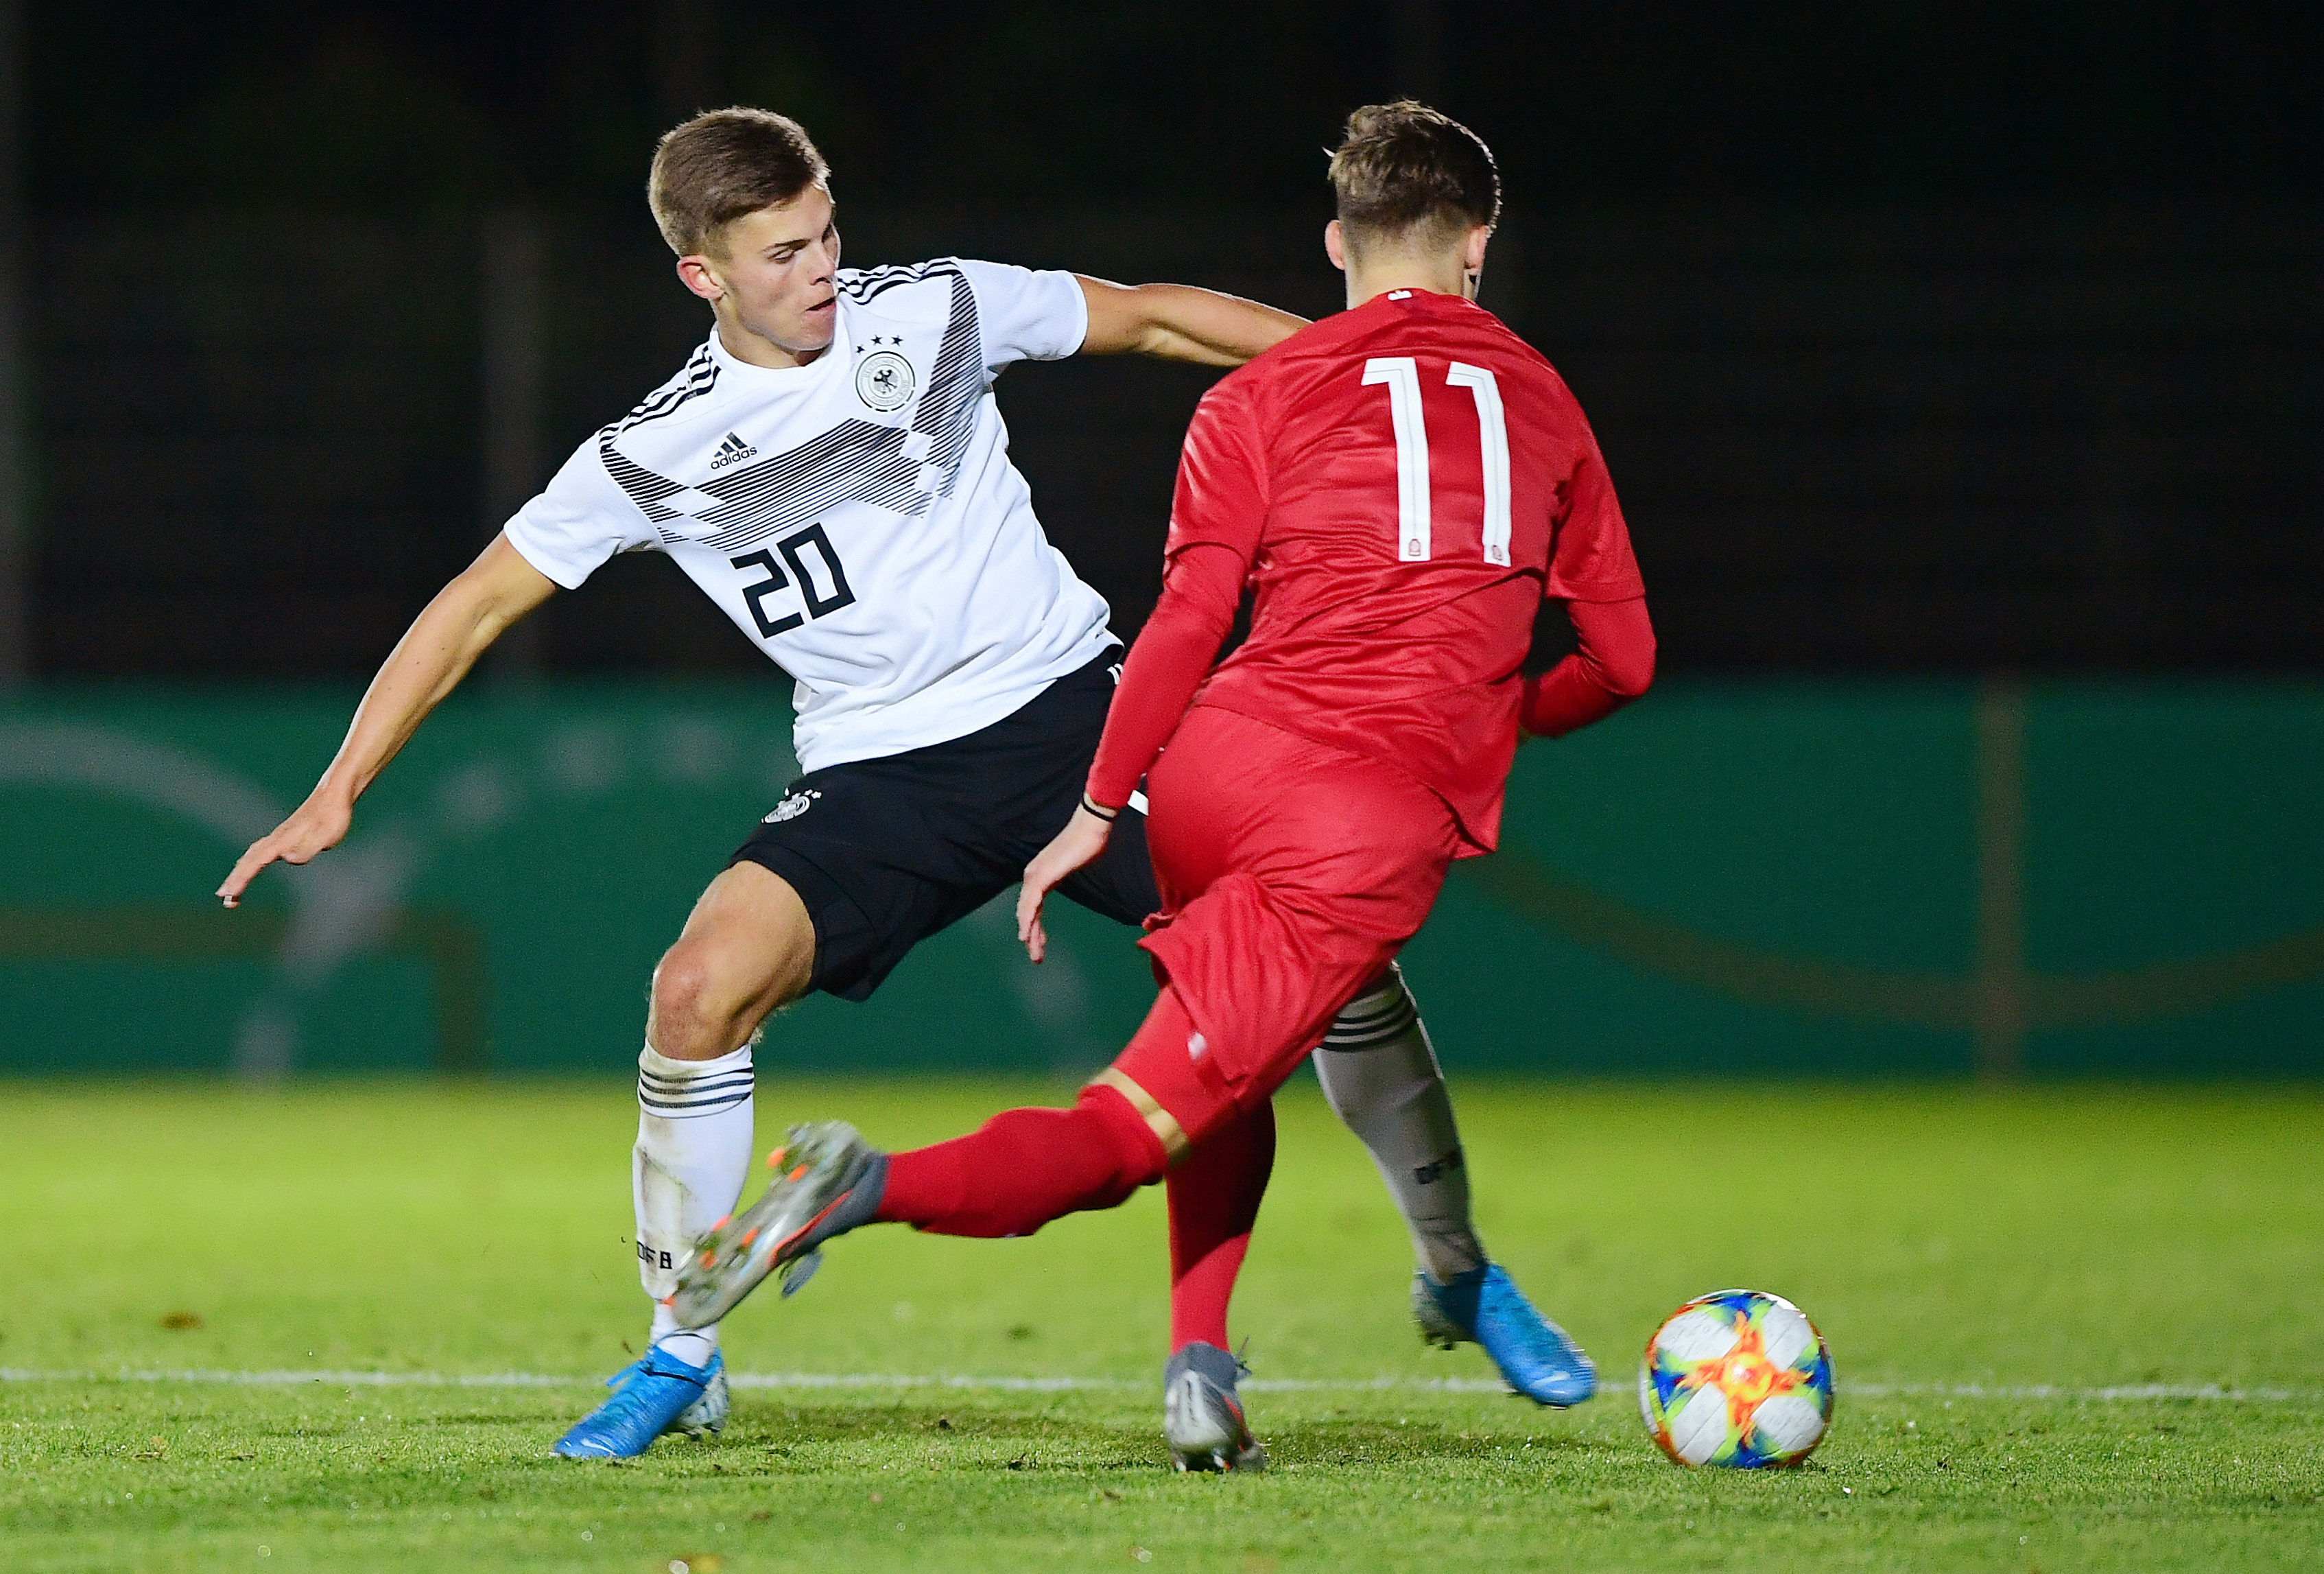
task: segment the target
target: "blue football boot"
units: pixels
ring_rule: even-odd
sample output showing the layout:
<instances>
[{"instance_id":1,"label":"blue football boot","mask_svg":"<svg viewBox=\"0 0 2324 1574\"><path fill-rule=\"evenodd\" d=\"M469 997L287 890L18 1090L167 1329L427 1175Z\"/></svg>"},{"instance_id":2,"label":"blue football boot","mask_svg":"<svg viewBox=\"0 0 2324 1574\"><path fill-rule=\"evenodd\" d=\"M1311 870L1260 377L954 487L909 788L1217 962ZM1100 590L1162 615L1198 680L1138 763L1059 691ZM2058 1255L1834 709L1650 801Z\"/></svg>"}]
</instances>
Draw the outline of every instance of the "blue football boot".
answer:
<instances>
[{"instance_id":1,"label":"blue football boot","mask_svg":"<svg viewBox=\"0 0 2324 1574\"><path fill-rule=\"evenodd\" d=\"M722 1353L714 1351L706 1366L693 1366L657 1347L606 1381L614 1393L558 1440L553 1452L570 1458L630 1458L643 1453L659 1436L675 1431L696 1437L723 1430L729 1411L729 1390Z\"/></svg>"},{"instance_id":2,"label":"blue football boot","mask_svg":"<svg viewBox=\"0 0 2324 1574\"><path fill-rule=\"evenodd\" d=\"M1416 1273L1412 1303L1425 1341L1449 1349L1459 1342L1474 1341L1482 1347L1515 1392L1543 1405L1564 1409L1591 1398L1597 1383L1594 1365L1563 1330L1538 1312L1499 1264L1488 1264L1441 1285L1424 1273Z\"/></svg>"}]
</instances>

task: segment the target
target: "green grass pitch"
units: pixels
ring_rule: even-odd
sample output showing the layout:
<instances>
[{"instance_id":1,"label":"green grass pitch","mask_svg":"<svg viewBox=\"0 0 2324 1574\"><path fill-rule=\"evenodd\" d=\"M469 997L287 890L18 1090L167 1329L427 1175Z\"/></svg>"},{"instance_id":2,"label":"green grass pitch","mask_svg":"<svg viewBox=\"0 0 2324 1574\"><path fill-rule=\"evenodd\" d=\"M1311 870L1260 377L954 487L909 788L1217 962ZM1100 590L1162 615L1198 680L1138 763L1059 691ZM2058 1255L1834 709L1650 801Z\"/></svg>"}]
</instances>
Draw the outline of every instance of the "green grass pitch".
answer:
<instances>
[{"instance_id":1,"label":"green grass pitch","mask_svg":"<svg viewBox=\"0 0 2324 1574\"><path fill-rule=\"evenodd\" d=\"M2314 1089L1457 1084L1488 1243L1600 1359L1608 1390L1579 1411L1553 1414L1481 1389L1483 1357L1421 1349L1406 1319L1406 1247L1368 1162L1305 1083L1286 1093L1277 1174L1237 1307L1259 1379L1252 1412L1277 1466L1262 1477L1175 1477L1158 1439L1165 1272L1159 1195L1014 1243L955 1242L881 1229L843 1242L798 1299L756 1298L729 1322L729 1360L771 1383L742 1388L723 1442L666 1441L633 1465L567 1464L546 1450L641 1335L624 1169L634 1106L618 1084L302 1085L273 1094L205 1086L14 1085L0 1106L12 1290L0 1310L0 1566L8 1570L433 1569L2293 1569L2324 1562L2324 1106ZM1659 1318L1687 1295L1739 1282L1794 1297L1831 1339L1840 1386L1835 1430L1807 1469L1754 1475L1678 1470L1645 1440L1631 1388L1638 1348ZM761 1121L844 1114L889 1143L937 1137L1052 1088L982 1080L791 1084L768 1079ZM943 1378L1078 1379L1074 1386L945 1385Z\"/></svg>"}]
</instances>

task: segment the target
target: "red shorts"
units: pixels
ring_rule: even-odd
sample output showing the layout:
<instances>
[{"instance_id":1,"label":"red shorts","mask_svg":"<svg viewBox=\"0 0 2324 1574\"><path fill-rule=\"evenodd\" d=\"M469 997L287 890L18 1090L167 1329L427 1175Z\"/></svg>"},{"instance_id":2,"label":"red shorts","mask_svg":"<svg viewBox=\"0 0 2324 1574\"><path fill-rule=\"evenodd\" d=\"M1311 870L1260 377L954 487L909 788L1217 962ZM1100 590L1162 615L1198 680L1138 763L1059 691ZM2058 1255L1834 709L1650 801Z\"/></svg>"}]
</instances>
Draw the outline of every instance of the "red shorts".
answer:
<instances>
[{"instance_id":1,"label":"red shorts","mask_svg":"<svg viewBox=\"0 0 2324 1574\"><path fill-rule=\"evenodd\" d=\"M1344 1004L1380 972L1426 919L1459 845L1457 821L1441 798L1386 764L1308 740L1231 710L1195 706L1149 773L1148 837L1164 905L1143 941L1167 988L1154 1013L1114 1067L1166 1110L1193 1143L1233 1115L1262 1105L1315 1046Z\"/></svg>"}]
</instances>

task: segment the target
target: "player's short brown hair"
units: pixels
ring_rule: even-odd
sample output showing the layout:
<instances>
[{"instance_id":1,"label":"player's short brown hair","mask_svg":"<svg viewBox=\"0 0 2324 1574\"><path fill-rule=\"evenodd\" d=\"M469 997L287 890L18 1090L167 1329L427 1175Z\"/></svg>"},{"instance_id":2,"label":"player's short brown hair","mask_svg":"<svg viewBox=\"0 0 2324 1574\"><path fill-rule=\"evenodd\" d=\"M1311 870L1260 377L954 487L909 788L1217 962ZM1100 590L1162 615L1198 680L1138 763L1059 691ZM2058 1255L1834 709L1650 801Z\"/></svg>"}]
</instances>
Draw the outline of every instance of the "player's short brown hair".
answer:
<instances>
[{"instance_id":1,"label":"player's short brown hair","mask_svg":"<svg viewBox=\"0 0 2324 1574\"><path fill-rule=\"evenodd\" d=\"M715 249L724 227L759 209L791 202L811 187L827 188L828 166L801 125L788 116L761 108L737 106L703 113L666 133L658 145L649 181L649 203L663 238L680 257Z\"/></svg>"},{"instance_id":2,"label":"player's short brown hair","mask_svg":"<svg viewBox=\"0 0 2324 1574\"><path fill-rule=\"evenodd\" d=\"M1497 168L1488 145L1466 126L1420 103L1407 99L1360 107L1349 116L1342 141L1332 156L1328 173L1337 197L1338 218L1351 245L1412 239L1432 245L1451 242L1461 231L1498 222L1501 199Z\"/></svg>"}]
</instances>

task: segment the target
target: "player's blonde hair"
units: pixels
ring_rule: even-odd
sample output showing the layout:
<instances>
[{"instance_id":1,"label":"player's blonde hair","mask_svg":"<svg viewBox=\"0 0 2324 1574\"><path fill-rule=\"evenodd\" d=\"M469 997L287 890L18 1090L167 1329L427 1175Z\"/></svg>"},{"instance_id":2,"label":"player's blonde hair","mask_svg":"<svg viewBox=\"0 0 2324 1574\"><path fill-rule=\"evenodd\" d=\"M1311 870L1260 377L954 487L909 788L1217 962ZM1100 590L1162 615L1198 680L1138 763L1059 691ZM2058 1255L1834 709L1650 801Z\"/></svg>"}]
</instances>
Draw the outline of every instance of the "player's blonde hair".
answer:
<instances>
[{"instance_id":1,"label":"player's blonde hair","mask_svg":"<svg viewBox=\"0 0 2324 1574\"><path fill-rule=\"evenodd\" d=\"M802 126L788 116L760 108L738 106L703 113L666 133L658 145L649 179L648 201L663 238L679 256L718 251L724 226L765 208L789 203L811 187L828 190L828 166Z\"/></svg>"},{"instance_id":2,"label":"player's blonde hair","mask_svg":"<svg viewBox=\"0 0 2324 1574\"><path fill-rule=\"evenodd\" d=\"M1430 247L1450 244L1468 229L1497 224L1500 207L1499 181L1494 159L1483 141L1462 124L1416 101L1406 99L1360 107L1349 116L1342 141L1332 155L1328 173L1337 196L1337 215L1350 246L1360 250L1370 245L1414 242Z\"/></svg>"}]
</instances>

